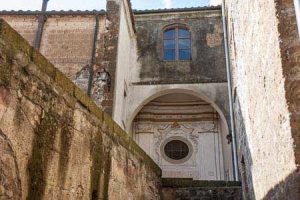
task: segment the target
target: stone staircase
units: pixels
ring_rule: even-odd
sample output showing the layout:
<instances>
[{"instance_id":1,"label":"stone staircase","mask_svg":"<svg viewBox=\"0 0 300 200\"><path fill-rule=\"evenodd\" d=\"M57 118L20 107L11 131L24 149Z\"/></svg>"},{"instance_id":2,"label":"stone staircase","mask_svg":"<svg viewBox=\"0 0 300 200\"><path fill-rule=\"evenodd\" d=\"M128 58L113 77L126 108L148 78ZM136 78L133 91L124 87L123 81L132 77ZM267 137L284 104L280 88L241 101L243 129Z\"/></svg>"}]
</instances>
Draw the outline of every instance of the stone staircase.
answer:
<instances>
[{"instance_id":1,"label":"stone staircase","mask_svg":"<svg viewBox=\"0 0 300 200\"><path fill-rule=\"evenodd\" d=\"M242 199L242 190L240 182L232 181L206 181L187 179L171 179L162 179L162 200L238 200Z\"/></svg>"}]
</instances>

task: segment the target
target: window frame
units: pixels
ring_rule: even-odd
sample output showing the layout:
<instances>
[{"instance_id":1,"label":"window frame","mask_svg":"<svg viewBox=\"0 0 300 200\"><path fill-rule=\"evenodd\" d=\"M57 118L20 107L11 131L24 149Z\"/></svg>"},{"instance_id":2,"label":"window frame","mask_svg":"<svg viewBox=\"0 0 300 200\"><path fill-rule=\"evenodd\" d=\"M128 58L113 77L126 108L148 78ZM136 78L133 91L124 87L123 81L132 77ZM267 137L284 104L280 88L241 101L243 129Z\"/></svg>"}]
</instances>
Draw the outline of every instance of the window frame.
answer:
<instances>
[{"instance_id":1,"label":"window frame","mask_svg":"<svg viewBox=\"0 0 300 200\"><path fill-rule=\"evenodd\" d=\"M195 156L194 148L192 142L188 139L181 136L172 136L162 141L162 143L160 145L160 156L166 161L172 164L181 164L186 162L191 159L191 158ZM179 140L185 143L188 147L189 151L187 156L182 159L178 160L175 160L169 157L165 154L165 148L166 144L173 140Z\"/></svg>"},{"instance_id":2,"label":"window frame","mask_svg":"<svg viewBox=\"0 0 300 200\"><path fill-rule=\"evenodd\" d=\"M181 140L172 140L168 142L164 145L164 154L168 157L173 160L181 160L188 156L190 150L187 144ZM177 152L181 152L180 157L176 158L173 156L174 152L179 153ZM182 148L174 148L177 147L182 147L179 145L182 145L186 147L186 149ZM181 150L187 150L186 152ZM173 146L176 145L176 142L178 146Z\"/></svg>"},{"instance_id":3,"label":"window frame","mask_svg":"<svg viewBox=\"0 0 300 200\"><path fill-rule=\"evenodd\" d=\"M162 56L164 61L167 62L177 62L179 61L184 62L184 61L188 62L192 60L192 52L191 48L192 44L191 31L186 25L180 24L171 24L173 25L169 25L163 28L162 33ZM174 29L175 31L175 40L174 38L175 46L175 59L173 60L166 60L165 57L165 49L166 51L164 44L165 44L165 40L169 40L170 39L165 39L165 32L169 31L167 30L171 30ZM179 39L189 39L190 43L189 45L189 49L180 49L179 46ZM189 54L190 59L179 59L179 51L182 50L188 50L190 51ZM179 38L179 31L180 29L188 31L189 35L189 38Z\"/></svg>"}]
</instances>

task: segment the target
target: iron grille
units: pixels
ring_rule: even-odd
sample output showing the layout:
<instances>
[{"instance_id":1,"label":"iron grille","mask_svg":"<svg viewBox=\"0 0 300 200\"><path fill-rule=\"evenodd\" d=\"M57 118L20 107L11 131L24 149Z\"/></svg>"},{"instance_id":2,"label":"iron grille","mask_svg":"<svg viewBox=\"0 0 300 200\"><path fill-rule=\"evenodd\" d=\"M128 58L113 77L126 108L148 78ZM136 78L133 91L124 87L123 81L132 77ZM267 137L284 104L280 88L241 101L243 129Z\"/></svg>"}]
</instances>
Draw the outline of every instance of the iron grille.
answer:
<instances>
[{"instance_id":1,"label":"iron grille","mask_svg":"<svg viewBox=\"0 0 300 200\"><path fill-rule=\"evenodd\" d=\"M164 150L165 154L170 158L176 160L180 160L186 157L189 153L189 148L187 144L182 141L178 140L172 140L165 145Z\"/></svg>"}]
</instances>

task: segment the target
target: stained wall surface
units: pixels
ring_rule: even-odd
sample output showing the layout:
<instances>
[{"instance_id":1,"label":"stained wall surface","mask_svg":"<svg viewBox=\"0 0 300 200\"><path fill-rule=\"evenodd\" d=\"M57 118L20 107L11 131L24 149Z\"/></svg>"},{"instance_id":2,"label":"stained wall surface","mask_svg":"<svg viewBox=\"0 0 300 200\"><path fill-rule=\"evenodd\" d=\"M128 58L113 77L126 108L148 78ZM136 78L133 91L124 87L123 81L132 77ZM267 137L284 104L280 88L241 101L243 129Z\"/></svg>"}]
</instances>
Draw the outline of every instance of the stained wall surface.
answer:
<instances>
[{"instance_id":1,"label":"stained wall surface","mask_svg":"<svg viewBox=\"0 0 300 200\"><path fill-rule=\"evenodd\" d=\"M299 42L295 42L295 36L293 40L285 38L288 35L295 35L296 31L295 26L296 20L289 15L294 12L291 1L251 1L229 0L226 3L231 54L231 60L233 84L234 103L238 138L238 147L240 171L242 180L245 198L256 199L298 199L298 191L299 185L296 184L297 171L295 152L299 152L296 145L298 144L293 136L292 132L297 126L293 117L290 112L292 107L289 99L292 94L297 94L297 88L286 84L288 76L285 73L288 68L290 73L293 65L295 70L300 67L295 63L289 67L282 61L287 60L295 60L294 53L292 57L289 52L293 46L298 46ZM289 18L280 18L279 13L290 16ZM284 45L291 47L284 50L282 48L283 41L285 41ZM294 99L293 106L298 104ZM299 110L296 105L294 111ZM286 25L277 26L282 23ZM296 89L291 92L292 88Z\"/></svg>"},{"instance_id":2,"label":"stained wall surface","mask_svg":"<svg viewBox=\"0 0 300 200\"><path fill-rule=\"evenodd\" d=\"M1 177L0 196L6 199L122 199L159 199L160 176L161 171L157 166L128 136L108 115L103 112L77 87L45 58L31 47L24 39L1 19L0 24L0 127Z\"/></svg>"},{"instance_id":3,"label":"stained wall surface","mask_svg":"<svg viewBox=\"0 0 300 200\"><path fill-rule=\"evenodd\" d=\"M35 41L36 34L36 30L38 26L38 15L26 15L20 16L6 15L2 15L4 16L0 16L2 18L8 22L16 31L20 34L33 46Z\"/></svg>"},{"instance_id":4,"label":"stained wall surface","mask_svg":"<svg viewBox=\"0 0 300 200\"><path fill-rule=\"evenodd\" d=\"M53 14L47 13L44 25L41 42L40 52L69 78L83 89L87 91L89 75L89 70L93 56L92 53L94 43L100 40L105 30L105 13L100 15L98 24L99 26L96 41L94 41L96 22L96 14L89 13L85 14L79 12L75 14L64 12L61 13L57 12L51 13ZM12 13L8 14L4 12L0 14L0 17L5 20L15 29L33 46L35 41L35 38L37 33L38 21L40 14L29 13L25 14ZM103 47L100 41L96 47L96 51L101 52Z\"/></svg>"},{"instance_id":5,"label":"stained wall surface","mask_svg":"<svg viewBox=\"0 0 300 200\"><path fill-rule=\"evenodd\" d=\"M296 16L294 4L295 1L291 0L286 1L276 1L276 5L278 17L278 30L280 34L280 49L282 62L282 66L283 74L285 78L285 84L286 96L288 104L288 108L291 114L290 119L292 135L294 140L294 150L296 161L297 166L299 166L300 162L300 98L299 94L300 90L300 62L299 58L300 50L300 42L299 38L300 34L298 30L299 23L296 23ZM298 174L298 180L300 175Z\"/></svg>"},{"instance_id":6,"label":"stained wall surface","mask_svg":"<svg viewBox=\"0 0 300 200\"><path fill-rule=\"evenodd\" d=\"M223 44L223 33L221 17L221 11L216 7L215 9L211 9L186 12L160 13L137 13L135 16L135 20L137 32L138 52L138 59L141 64L141 67L138 81L143 82L148 82L152 81L168 83L183 83L220 82L226 82L225 64ZM183 61L165 61L163 54L163 36L164 28L174 24L183 25L190 31L191 39L191 60Z\"/></svg>"},{"instance_id":7,"label":"stained wall surface","mask_svg":"<svg viewBox=\"0 0 300 200\"><path fill-rule=\"evenodd\" d=\"M125 121L127 114L126 109L131 106L128 101L128 97L129 93L128 88L130 87L132 74L133 70L137 65L137 49L135 27L132 26L131 11L129 7L121 1L120 6L120 23L118 35L117 51L115 81L114 80L115 87L114 102L113 100L114 107L112 115L114 119L122 128L126 129Z\"/></svg>"},{"instance_id":8,"label":"stained wall surface","mask_svg":"<svg viewBox=\"0 0 300 200\"><path fill-rule=\"evenodd\" d=\"M132 122L139 111L146 104L157 97L162 95L179 91L184 93L195 94L202 97L209 102L215 105L225 117L225 121L229 119L227 89L223 41L223 34L220 7L213 7L211 8L196 9L190 11L186 10L180 11L173 10L169 12L158 11L156 12L147 11L135 12L135 17L137 44L136 61L138 61L130 66L130 75L127 81L128 84L125 111L126 114L124 118L125 126L126 131L131 132ZM191 49L192 59L188 61L181 61L167 62L163 60L163 46L162 37L164 28L173 24L182 24L189 28L191 33ZM133 44L131 50L136 49Z\"/></svg>"}]
</instances>

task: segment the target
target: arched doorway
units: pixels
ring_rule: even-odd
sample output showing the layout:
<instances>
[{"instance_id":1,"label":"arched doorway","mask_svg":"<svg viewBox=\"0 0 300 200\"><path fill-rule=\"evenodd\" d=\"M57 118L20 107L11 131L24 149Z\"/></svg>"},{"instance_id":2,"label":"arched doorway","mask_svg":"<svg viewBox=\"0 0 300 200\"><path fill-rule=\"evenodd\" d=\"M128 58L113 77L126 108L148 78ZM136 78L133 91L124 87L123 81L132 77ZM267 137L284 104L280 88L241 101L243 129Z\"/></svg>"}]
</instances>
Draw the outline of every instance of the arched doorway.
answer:
<instances>
[{"instance_id":1,"label":"arched doorway","mask_svg":"<svg viewBox=\"0 0 300 200\"><path fill-rule=\"evenodd\" d=\"M162 176L166 178L191 178L197 180L233 180L233 174L231 144L227 141L228 129L227 124L224 117L207 101L192 94L175 92L156 97L142 107L134 118L131 128L132 135L134 139L145 151L161 168L163 173Z\"/></svg>"}]
</instances>

